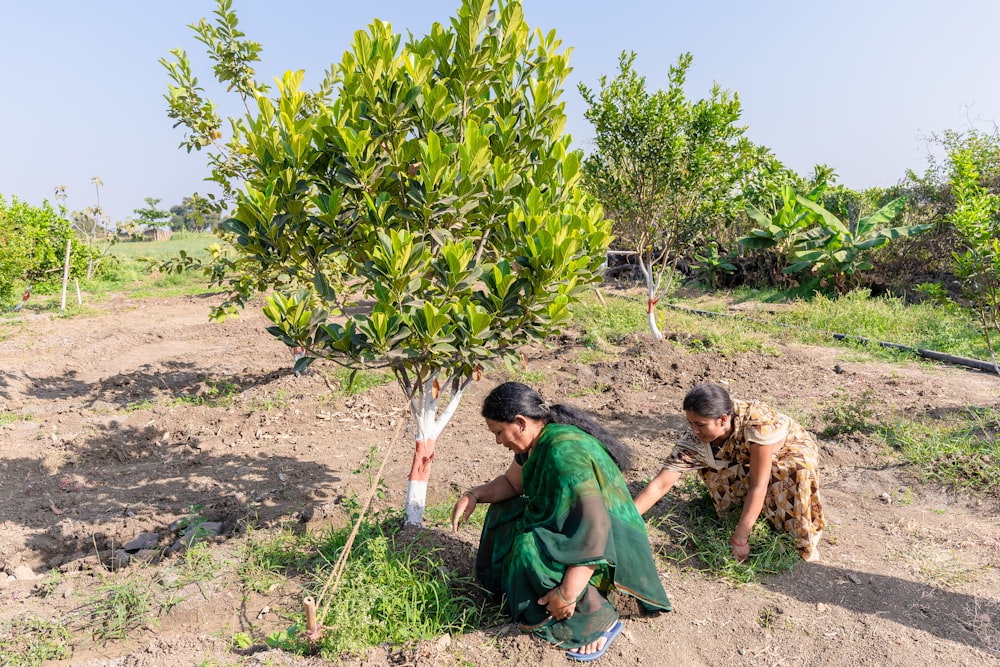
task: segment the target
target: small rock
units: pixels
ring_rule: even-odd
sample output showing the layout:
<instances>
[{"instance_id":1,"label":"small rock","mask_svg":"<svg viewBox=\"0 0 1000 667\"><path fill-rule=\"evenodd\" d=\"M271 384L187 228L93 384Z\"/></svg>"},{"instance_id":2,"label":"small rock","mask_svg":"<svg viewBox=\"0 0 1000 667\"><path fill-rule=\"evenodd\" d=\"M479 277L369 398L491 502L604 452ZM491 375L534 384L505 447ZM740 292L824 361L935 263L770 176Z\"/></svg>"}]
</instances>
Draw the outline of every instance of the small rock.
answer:
<instances>
[{"instance_id":1,"label":"small rock","mask_svg":"<svg viewBox=\"0 0 1000 667\"><path fill-rule=\"evenodd\" d=\"M845 372L843 368L838 364L836 364L833 369L836 374L842 374Z\"/></svg>"},{"instance_id":2,"label":"small rock","mask_svg":"<svg viewBox=\"0 0 1000 667\"><path fill-rule=\"evenodd\" d=\"M887 492L882 492L879 497L883 502L887 504L891 504L892 503L892 499L891 495Z\"/></svg>"},{"instance_id":3,"label":"small rock","mask_svg":"<svg viewBox=\"0 0 1000 667\"><path fill-rule=\"evenodd\" d=\"M738 650L737 648L737 652L740 656L744 656L746 653L746 649L744 648L739 648Z\"/></svg>"},{"instance_id":4,"label":"small rock","mask_svg":"<svg viewBox=\"0 0 1000 667\"><path fill-rule=\"evenodd\" d=\"M159 541L159 535L156 533L144 532L136 536L123 547L124 551L131 553L135 553L144 550L151 549L157 545Z\"/></svg>"},{"instance_id":5,"label":"small rock","mask_svg":"<svg viewBox=\"0 0 1000 667\"><path fill-rule=\"evenodd\" d=\"M127 567L131 559L131 555L123 549L117 549L111 557L109 565L110 565L111 569L115 570Z\"/></svg>"},{"instance_id":6,"label":"small rock","mask_svg":"<svg viewBox=\"0 0 1000 667\"><path fill-rule=\"evenodd\" d=\"M847 578L853 583L859 586L862 582L860 578L856 575L852 573L848 573Z\"/></svg>"},{"instance_id":7,"label":"small rock","mask_svg":"<svg viewBox=\"0 0 1000 667\"><path fill-rule=\"evenodd\" d=\"M14 569L13 574L14 578L19 581L32 580L39 577L33 572L32 568L26 565L20 565Z\"/></svg>"},{"instance_id":8,"label":"small rock","mask_svg":"<svg viewBox=\"0 0 1000 667\"><path fill-rule=\"evenodd\" d=\"M816 607L817 612L822 613L826 611L827 607L824 603L818 603Z\"/></svg>"}]
</instances>

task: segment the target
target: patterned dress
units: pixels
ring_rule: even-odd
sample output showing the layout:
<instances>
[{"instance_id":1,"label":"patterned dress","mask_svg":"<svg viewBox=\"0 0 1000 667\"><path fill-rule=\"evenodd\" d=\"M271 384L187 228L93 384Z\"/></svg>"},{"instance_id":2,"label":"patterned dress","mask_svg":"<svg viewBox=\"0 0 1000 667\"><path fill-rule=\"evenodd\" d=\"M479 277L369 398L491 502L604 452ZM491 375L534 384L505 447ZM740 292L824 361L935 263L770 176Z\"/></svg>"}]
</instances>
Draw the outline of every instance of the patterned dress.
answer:
<instances>
[{"instance_id":1,"label":"patterned dress","mask_svg":"<svg viewBox=\"0 0 1000 667\"><path fill-rule=\"evenodd\" d=\"M797 550L804 559L811 560L825 523L818 487L818 448L816 440L794 420L759 402L748 402L734 399L733 432L725 443L719 446L700 442L690 431L677 443L664 465L663 469L680 472L697 470L705 483L720 515L742 505L748 491L751 445L776 445L771 466L771 479L761 513L775 529L795 536Z\"/></svg>"}]
</instances>

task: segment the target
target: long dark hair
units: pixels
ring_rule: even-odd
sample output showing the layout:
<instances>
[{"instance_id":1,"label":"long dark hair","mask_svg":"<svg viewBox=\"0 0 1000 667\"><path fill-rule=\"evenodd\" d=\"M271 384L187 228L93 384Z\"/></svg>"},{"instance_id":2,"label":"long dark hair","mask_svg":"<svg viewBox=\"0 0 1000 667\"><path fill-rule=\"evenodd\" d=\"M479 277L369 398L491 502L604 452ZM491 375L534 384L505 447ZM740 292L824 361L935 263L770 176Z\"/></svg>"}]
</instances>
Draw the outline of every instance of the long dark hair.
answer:
<instances>
[{"instance_id":1,"label":"long dark hair","mask_svg":"<svg viewBox=\"0 0 1000 667\"><path fill-rule=\"evenodd\" d=\"M704 383L693 388L684 397L682 406L684 411L691 411L703 417L714 419L726 415L734 416L734 408L732 400L726 389L718 385L710 383Z\"/></svg>"},{"instance_id":2,"label":"long dark hair","mask_svg":"<svg viewBox=\"0 0 1000 667\"><path fill-rule=\"evenodd\" d=\"M632 456L630 450L614 436L583 411L570 405L560 404L549 405L537 392L524 384L516 382L506 382L495 387L484 400L481 413L484 418L503 423L512 423L518 415L548 423L573 425L601 441L619 468L627 471L632 466Z\"/></svg>"}]
</instances>

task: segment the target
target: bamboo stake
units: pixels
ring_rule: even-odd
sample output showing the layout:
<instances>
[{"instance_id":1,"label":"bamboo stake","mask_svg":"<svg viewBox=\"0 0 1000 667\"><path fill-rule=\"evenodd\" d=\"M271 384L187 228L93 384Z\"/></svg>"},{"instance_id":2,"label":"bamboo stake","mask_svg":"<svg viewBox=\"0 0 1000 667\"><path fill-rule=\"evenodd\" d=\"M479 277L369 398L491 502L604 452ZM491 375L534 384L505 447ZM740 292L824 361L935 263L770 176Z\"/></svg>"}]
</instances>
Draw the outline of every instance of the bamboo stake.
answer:
<instances>
[{"instance_id":1,"label":"bamboo stake","mask_svg":"<svg viewBox=\"0 0 1000 667\"><path fill-rule=\"evenodd\" d=\"M318 603L322 605L319 619L325 619L328 613L332 598L338 587L345 570L350 552L361 524L378 489L378 485L392 449L393 445L400 435L406 417L401 415L398 420L396 428L387 448L379 468L372 481L369 493L355 523L351 533L323 588L317 597Z\"/></svg>"},{"instance_id":2,"label":"bamboo stake","mask_svg":"<svg viewBox=\"0 0 1000 667\"><path fill-rule=\"evenodd\" d=\"M599 288L595 288L595 292L598 298L602 305L605 309L607 308L607 304Z\"/></svg>"},{"instance_id":3,"label":"bamboo stake","mask_svg":"<svg viewBox=\"0 0 1000 667\"><path fill-rule=\"evenodd\" d=\"M313 597L307 595L303 601L306 620L307 637L312 641L318 640L320 635L320 629L317 623L316 608L316 603Z\"/></svg>"},{"instance_id":4,"label":"bamboo stake","mask_svg":"<svg viewBox=\"0 0 1000 667\"><path fill-rule=\"evenodd\" d=\"M77 278L74 278L74 282L75 284L78 303L78 305L82 305L82 300L81 293L78 280Z\"/></svg>"},{"instance_id":5,"label":"bamboo stake","mask_svg":"<svg viewBox=\"0 0 1000 667\"><path fill-rule=\"evenodd\" d=\"M62 287L61 310L65 312L66 306L66 298L67 286L69 275L71 243L71 239L67 239L67 243L65 257L63 279Z\"/></svg>"}]
</instances>

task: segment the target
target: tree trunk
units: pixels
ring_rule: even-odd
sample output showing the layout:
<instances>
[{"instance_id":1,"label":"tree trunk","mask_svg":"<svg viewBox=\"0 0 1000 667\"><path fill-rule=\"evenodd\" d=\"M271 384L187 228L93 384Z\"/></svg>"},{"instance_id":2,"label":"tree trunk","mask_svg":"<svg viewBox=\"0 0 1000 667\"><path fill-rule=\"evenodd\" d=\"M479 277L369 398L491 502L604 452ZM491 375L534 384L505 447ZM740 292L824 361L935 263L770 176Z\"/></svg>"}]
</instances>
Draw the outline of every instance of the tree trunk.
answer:
<instances>
[{"instance_id":1,"label":"tree trunk","mask_svg":"<svg viewBox=\"0 0 1000 667\"><path fill-rule=\"evenodd\" d=\"M419 526L423 524L423 515L426 504L426 495L430 469L433 458L436 439L432 438L427 438L423 440L417 439L415 443L415 452L408 480L407 495L405 512L406 516L405 521L406 525L415 525Z\"/></svg>"}]
</instances>

